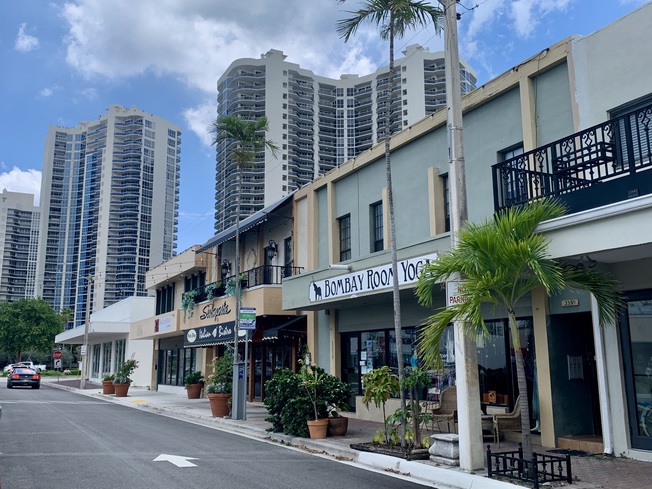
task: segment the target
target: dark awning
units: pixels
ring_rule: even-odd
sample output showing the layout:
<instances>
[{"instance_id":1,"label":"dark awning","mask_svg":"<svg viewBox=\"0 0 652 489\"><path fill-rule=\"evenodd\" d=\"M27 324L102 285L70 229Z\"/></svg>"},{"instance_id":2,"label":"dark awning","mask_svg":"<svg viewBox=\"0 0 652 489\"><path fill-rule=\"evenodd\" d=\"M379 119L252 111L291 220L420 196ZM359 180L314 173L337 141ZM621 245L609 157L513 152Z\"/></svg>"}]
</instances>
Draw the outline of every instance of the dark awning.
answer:
<instances>
[{"instance_id":1,"label":"dark awning","mask_svg":"<svg viewBox=\"0 0 652 489\"><path fill-rule=\"evenodd\" d=\"M239 230L241 234L258 225L266 221L271 213L287 202L292 197L292 193L273 204L261 210L242 220L239 225ZM235 237L235 226L232 227L217 234L210 239L199 248L195 253L199 253L215 247Z\"/></svg>"},{"instance_id":2,"label":"dark awning","mask_svg":"<svg viewBox=\"0 0 652 489\"><path fill-rule=\"evenodd\" d=\"M302 315L293 318L281 324L268 329L264 330L262 340L270 340L277 339L279 332L283 331L290 332L290 327L294 325L297 329L291 331L296 332L305 332L305 328L306 316ZM301 325L302 321L305 324Z\"/></svg>"}]
</instances>

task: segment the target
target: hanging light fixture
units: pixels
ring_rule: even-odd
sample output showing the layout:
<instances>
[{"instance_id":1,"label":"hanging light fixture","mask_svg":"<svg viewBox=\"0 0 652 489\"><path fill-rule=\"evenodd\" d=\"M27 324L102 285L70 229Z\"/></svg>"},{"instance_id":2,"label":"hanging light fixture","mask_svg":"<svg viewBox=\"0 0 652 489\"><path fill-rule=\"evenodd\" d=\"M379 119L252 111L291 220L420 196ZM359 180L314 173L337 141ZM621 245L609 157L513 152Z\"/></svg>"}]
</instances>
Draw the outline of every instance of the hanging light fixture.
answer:
<instances>
[{"instance_id":1,"label":"hanging light fixture","mask_svg":"<svg viewBox=\"0 0 652 489\"><path fill-rule=\"evenodd\" d=\"M231 266L229 262L225 259L222 263L221 268L222 278L223 278L227 277L230 273L231 269Z\"/></svg>"},{"instance_id":2,"label":"hanging light fixture","mask_svg":"<svg viewBox=\"0 0 652 489\"><path fill-rule=\"evenodd\" d=\"M267 259L271 262L273 258L277 256L277 252L278 248L277 243L273 240L269 240L268 246L266 248Z\"/></svg>"}]
</instances>

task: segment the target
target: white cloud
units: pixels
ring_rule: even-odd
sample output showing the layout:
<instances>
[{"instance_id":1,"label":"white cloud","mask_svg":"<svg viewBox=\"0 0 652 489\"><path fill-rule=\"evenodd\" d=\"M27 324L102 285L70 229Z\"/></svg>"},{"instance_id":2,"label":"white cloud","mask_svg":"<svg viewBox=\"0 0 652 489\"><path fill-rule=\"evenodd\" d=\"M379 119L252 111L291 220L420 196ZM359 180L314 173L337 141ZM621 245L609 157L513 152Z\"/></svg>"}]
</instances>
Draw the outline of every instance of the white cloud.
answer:
<instances>
[{"instance_id":1,"label":"white cloud","mask_svg":"<svg viewBox=\"0 0 652 489\"><path fill-rule=\"evenodd\" d=\"M43 88L39 93L40 96L44 98L45 98L49 97L53 95L54 91L52 88L46 87L47 88Z\"/></svg>"},{"instance_id":2,"label":"white cloud","mask_svg":"<svg viewBox=\"0 0 652 489\"><path fill-rule=\"evenodd\" d=\"M216 117L216 107L214 102L212 99L208 99L201 105L191 108L186 109L183 115L190 129L195 133L205 146L210 146L212 143L212 136L210 132L211 126Z\"/></svg>"},{"instance_id":3,"label":"white cloud","mask_svg":"<svg viewBox=\"0 0 652 489\"><path fill-rule=\"evenodd\" d=\"M33 50L37 48L39 44L38 38L30 35L25 32L27 25L26 23L22 23L19 28L17 37L16 38L14 46L17 51L22 52L28 52Z\"/></svg>"},{"instance_id":4,"label":"white cloud","mask_svg":"<svg viewBox=\"0 0 652 489\"><path fill-rule=\"evenodd\" d=\"M175 0L143 0L136 2L129 0L79 0L65 3L61 13L70 28L65 41L67 52L67 62L87 78L98 77L121 79L145 73L176 76L190 87L214 94L216 81L233 60L243 57L258 57L272 48L283 50L290 60L310 69L319 68L320 74L339 64L344 57L343 43L335 32L335 20L344 15L334 0L249 0L245 2L217 2L202 0L191 2L179 2Z\"/></svg>"},{"instance_id":5,"label":"white cloud","mask_svg":"<svg viewBox=\"0 0 652 489\"><path fill-rule=\"evenodd\" d=\"M9 172L0 173L0 189L5 189L9 191L16 192L27 193L35 195L35 205L38 205L40 196L41 178L41 171L33 169L26 170L22 170L14 166Z\"/></svg>"}]
</instances>

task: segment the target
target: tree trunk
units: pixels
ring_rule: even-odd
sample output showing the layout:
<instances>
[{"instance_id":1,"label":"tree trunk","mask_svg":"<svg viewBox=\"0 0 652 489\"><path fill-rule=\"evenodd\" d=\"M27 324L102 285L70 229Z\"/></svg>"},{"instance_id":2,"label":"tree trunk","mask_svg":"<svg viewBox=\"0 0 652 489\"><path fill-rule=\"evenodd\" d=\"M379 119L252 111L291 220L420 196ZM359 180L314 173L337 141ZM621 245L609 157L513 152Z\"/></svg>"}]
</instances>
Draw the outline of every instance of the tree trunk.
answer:
<instances>
[{"instance_id":1,"label":"tree trunk","mask_svg":"<svg viewBox=\"0 0 652 489\"><path fill-rule=\"evenodd\" d=\"M514 311L509 311L509 325L514 351L517 374L517 382L520 398L521 429L522 435L523 456L525 460L531 460L532 456L532 442L530 430L529 413L527 385L526 381L524 363L521 347L517 321Z\"/></svg>"},{"instance_id":2,"label":"tree trunk","mask_svg":"<svg viewBox=\"0 0 652 489\"><path fill-rule=\"evenodd\" d=\"M397 249L393 197L390 152L390 127L391 119L390 115L391 103L394 85L394 22L393 15L390 15L390 24L389 47L390 51L389 64L389 84L385 120L386 124L385 133L385 146L386 178L390 233L391 260L392 264L393 294L394 320L400 396L400 407L403 414L400 435L402 448L406 448L406 422L405 418L406 404L403 386L404 381L401 313L400 293L398 280Z\"/></svg>"}]
</instances>

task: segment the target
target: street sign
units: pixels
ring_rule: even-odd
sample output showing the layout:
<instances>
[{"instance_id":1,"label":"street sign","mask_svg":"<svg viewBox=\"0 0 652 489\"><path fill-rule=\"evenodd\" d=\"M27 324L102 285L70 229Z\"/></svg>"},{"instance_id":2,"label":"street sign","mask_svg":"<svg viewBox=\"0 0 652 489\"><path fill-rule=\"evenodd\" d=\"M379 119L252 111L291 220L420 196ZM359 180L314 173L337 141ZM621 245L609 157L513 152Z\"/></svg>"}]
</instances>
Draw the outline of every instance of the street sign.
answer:
<instances>
[{"instance_id":1,"label":"street sign","mask_svg":"<svg viewBox=\"0 0 652 489\"><path fill-rule=\"evenodd\" d=\"M55 369L59 369L62 368L62 361L59 357L58 359L54 359L54 367Z\"/></svg>"},{"instance_id":2,"label":"street sign","mask_svg":"<svg viewBox=\"0 0 652 489\"><path fill-rule=\"evenodd\" d=\"M256 308L248 307L240 307L240 329L247 330L255 330L256 326Z\"/></svg>"},{"instance_id":3,"label":"street sign","mask_svg":"<svg viewBox=\"0 0 652 489\"><path fill-rule=\"evenodd\" d=\"M54 350L52 354L54 360L58 360L62 359L62 351L60 350Z\"/></svg>"},{"instance_id":4,"label":"street sign","mask_svg":"<svg viewBox=\"0 0 652 489\"><path fill-rule=\"evenodd\" d=\"M85 356L87 351L87 346L85 345L81 345L81 352L80 352L82 356Z\"/></svg>"}]
</instances>

